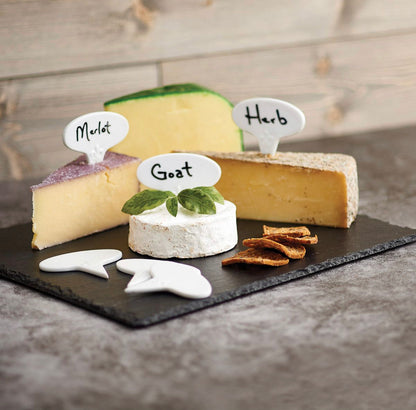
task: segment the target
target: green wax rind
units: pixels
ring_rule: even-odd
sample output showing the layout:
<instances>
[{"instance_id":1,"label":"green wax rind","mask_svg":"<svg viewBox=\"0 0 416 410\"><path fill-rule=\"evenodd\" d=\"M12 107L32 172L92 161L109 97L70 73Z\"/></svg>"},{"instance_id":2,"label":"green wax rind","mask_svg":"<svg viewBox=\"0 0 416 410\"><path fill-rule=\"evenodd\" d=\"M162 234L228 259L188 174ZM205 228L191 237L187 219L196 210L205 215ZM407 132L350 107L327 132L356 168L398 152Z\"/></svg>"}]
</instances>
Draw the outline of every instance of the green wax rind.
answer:
<instances>
[{"instance_id":1,"label":"green wax rind","mask_svg":"<svg viewBox=\"0 0 416 410\"><path fill-rule=\"evenodd\" d=\"M230 107L234 106L230 101L220 94L205 87L192 83L184 83L182 84L173 84L155 88L151 89L144 90L116 98L105 102L104 107L108 108L109 106L120 103L136 99L151 98L164 97L164 96L181 94L196 93L204 93L214 95L220 98L226 102ZM240 128L239 132L240 136L241 149L244 150L243 132Z\"/></svg>"}]
</instances>

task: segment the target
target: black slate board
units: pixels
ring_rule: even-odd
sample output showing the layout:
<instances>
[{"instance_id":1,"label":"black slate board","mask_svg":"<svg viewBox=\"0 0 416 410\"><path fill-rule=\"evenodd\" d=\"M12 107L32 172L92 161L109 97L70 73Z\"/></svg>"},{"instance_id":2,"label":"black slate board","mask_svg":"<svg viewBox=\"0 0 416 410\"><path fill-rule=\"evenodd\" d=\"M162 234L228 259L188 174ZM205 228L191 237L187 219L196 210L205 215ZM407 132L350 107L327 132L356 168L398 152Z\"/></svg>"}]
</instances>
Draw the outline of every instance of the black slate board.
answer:
<instances>
[{"instance_id":1,"label":"black slate board","mask_svg":"<svg viewBox=\"0 0 416 410\"><path fill-rule=\"evenodd\" d=\"M288 265L276 268L250 265L233 265L222 268L221 260L245 248L240 244L244 238L261 236L263 221L238 220L238 227L240 242L235 249L223 254L210 257L178 261L195 266L200 269L214 287L212 297L200 300L185 299L169 293L158 293L138 295L125 294L124 289L132 276L117 271L114 263L105 266L111 279L105 280L80 272L50 273L40 271L38 265L41 260L63 253L98 248L113 248L121 250L124 258L140 257L128 249L127 243L128 227L124 226L40 251L34 251L30 248L31 234L31 224L19 225L0 230L0 277L14 281L61 299L126 325L134 327L143 327L214 305L273 286L319 272L329 268L349 262L416 241L416 230L392 225L385 222L360 215L350 229L341 229L310 226L311 233L319 236L319 244L307 247L306 257L301 260L291 261ZM284 224L268 223L273 226L292 226L295 224Z\"/></svg>"}]
</instances>

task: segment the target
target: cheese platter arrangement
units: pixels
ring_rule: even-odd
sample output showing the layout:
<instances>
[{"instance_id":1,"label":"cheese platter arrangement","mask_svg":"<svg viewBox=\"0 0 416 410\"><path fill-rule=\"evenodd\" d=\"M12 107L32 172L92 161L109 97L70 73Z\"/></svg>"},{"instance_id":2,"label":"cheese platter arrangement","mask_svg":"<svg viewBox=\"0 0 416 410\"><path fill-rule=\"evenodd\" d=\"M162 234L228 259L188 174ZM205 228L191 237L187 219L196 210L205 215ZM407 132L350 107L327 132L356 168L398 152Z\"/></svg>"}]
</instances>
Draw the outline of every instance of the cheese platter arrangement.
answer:
<instances>
[{"instance_id":1,"label":"cheese platter arrangement","mask_svg":"<svg viewBox=\"0 0 416 410\"><path fill-rule=\"evenodd\" d=\"M355 158L341 153L285 153L277 151L280 139L301 131L305 125L305 117L301 110L287 102L270 98L252 98L233 105L222 96L203 87L192 84L179 84L143 91L114 99L104 104L104 111L80 115L66 126L63 137L65 146L83 154L70 163L55 171L32 189L33 214L32 223L0 230L1 255L0 276L33 288L129 326L140 327L151 325L227 301L415 241L416 230L396 226L358 214L358 176ZM242 129L258 138L259 151L243 151Z\"/></svg>"}]
</instances>

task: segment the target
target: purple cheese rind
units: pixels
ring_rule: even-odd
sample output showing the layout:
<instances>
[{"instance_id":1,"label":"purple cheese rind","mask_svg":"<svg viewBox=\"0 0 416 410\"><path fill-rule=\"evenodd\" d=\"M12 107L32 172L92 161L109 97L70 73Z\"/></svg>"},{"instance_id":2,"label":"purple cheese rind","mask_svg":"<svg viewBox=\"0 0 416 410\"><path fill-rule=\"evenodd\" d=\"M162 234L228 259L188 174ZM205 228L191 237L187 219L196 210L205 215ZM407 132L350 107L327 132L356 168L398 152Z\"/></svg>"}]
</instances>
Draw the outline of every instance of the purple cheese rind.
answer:
<instances>
[{"instance_id":1,"label":"purple cheese rind","mask_svg":"<svg viewBox=\"0 0 416 410\"><path fill-rule=\"evenodd\" d=\"M130 162L139 161L138 158L109 151L105 155L104 160L95 164L89 164L86 155L84 154L62 167L54 171L40 183L31 187L32 191L51 185L68 181L93 174L116 168Z\"/></svg>"}]
</instances>

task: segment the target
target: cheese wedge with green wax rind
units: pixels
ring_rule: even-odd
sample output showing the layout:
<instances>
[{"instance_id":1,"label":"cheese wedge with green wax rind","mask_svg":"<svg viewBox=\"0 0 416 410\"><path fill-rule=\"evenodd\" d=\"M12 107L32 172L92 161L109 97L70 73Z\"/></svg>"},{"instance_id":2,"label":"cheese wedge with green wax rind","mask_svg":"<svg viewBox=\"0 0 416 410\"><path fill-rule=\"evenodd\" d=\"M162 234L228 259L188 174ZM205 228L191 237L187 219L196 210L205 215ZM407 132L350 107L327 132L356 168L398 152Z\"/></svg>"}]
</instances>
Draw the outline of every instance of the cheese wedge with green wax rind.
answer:
<instances>
[{"instance_id":1,"label":"cheese wedge with green wax rind","mask_svg":"<svg viewBox=\"0 0 416 410\"><path fill-rule=\"evenodd\" d=\"M121 114L129 121L130 130L125 139L110 150L144 159L160 154L177 150L211 150L219 152L237 152L243 150L243 139L242 132L234 122L231 114L233 106L228 100L219 94L204 87L194 84L189 83L164 86L127 95L105 102L103 109Z\"/></svg>"}]
</instances>

